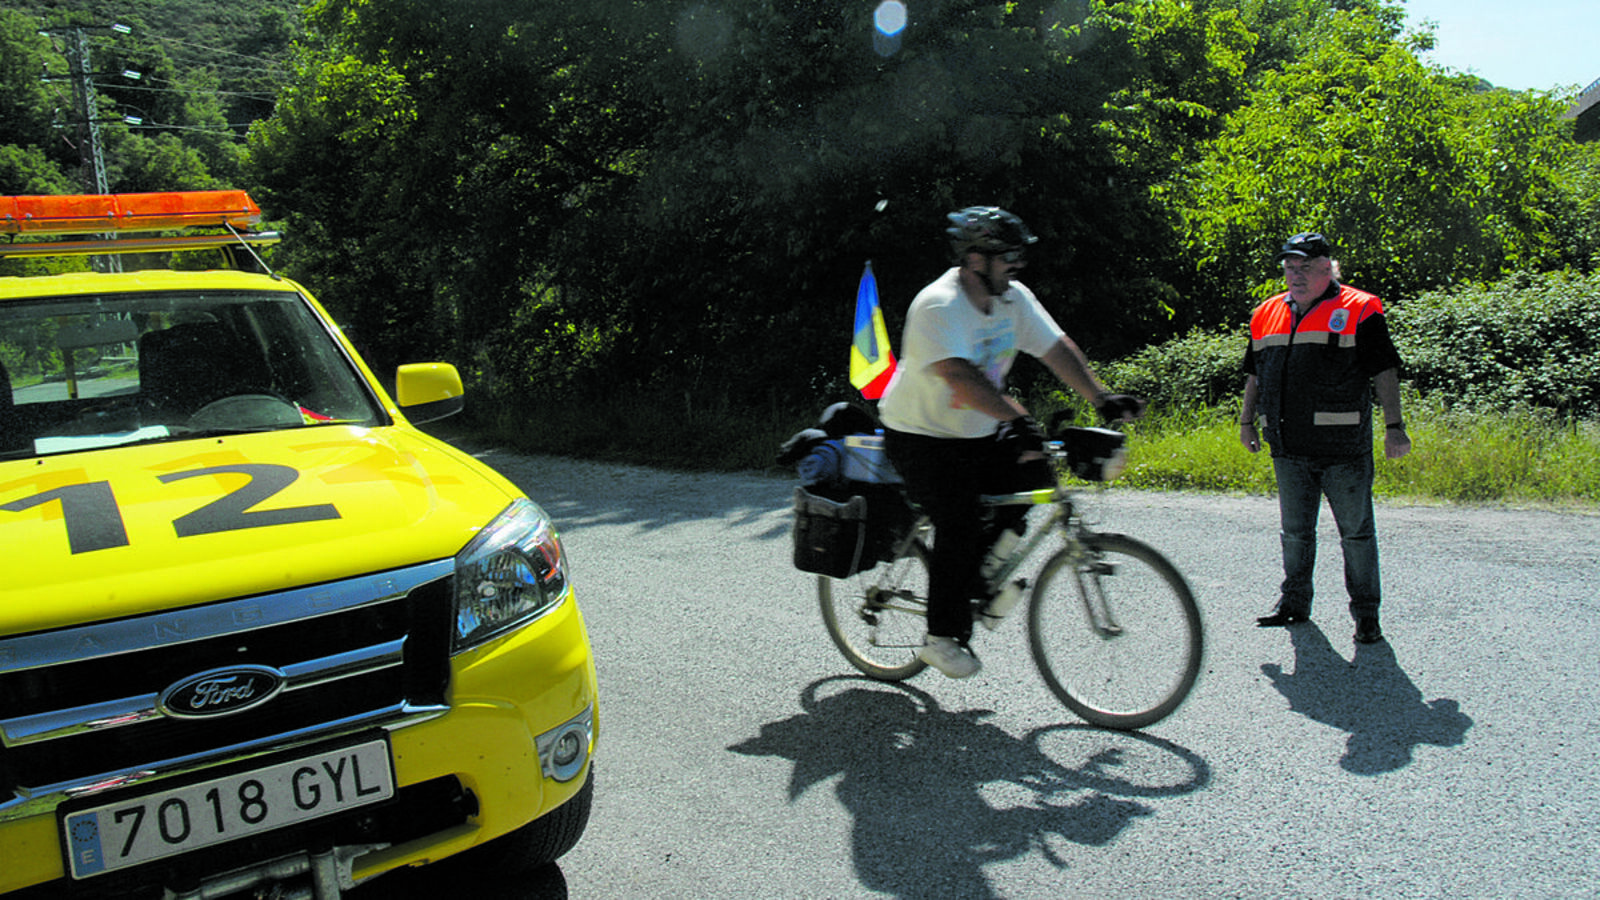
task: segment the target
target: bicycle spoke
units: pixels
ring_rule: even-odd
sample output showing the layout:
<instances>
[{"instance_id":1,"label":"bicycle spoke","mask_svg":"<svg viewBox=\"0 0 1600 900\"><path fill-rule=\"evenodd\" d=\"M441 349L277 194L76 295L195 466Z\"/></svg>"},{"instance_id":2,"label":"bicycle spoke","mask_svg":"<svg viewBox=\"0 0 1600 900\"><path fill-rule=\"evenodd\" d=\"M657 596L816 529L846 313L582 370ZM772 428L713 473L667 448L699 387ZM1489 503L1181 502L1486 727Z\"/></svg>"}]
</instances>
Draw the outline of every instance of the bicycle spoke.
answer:
<instances>
[{"instance_id":1,"label":"bicycle spoke","mask_svg":"<svg viewBox=\"0 0 1600 900\"><path fill-rule=\"evenodd\" d=\"M900 680L916 674L926 666L915 655L922 644L926 628L927 565L921 544L914 546L911 554L843 579L818 576L818 590L823 616L831 639L849 662L863 673L882 680Z\"/></svg>"},{"instance_id":2,"label":"bicycle spoke","mask_svg":"<svg viewBox=\"0 0 1600 900\"><path fill-rule=\"evenodd\" d=\"M1198 611L1187 585L1173 567L1152 548L1120 535L1090 535L1086 540L1087 559L1070 552L1057 555L1041 574L1029 615L1030 646L1043 678L1065 704L1088 722L1112 728L1142 728L1170 714L1188 694L1200 668L1201 630Z\"/></svg>"}]
</instances>

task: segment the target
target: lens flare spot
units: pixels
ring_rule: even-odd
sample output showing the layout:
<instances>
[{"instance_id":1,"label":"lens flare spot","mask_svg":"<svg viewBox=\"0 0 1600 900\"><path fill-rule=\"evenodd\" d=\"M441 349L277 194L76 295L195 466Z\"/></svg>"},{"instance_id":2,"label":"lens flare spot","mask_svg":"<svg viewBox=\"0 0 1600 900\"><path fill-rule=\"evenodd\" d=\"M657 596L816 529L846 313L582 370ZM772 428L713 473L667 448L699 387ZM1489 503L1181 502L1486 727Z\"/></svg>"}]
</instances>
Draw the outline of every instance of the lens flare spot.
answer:
<instances>
[{"instance_id":1,"label":"lens flare spot","mask_svg":"<svg viewBox=\"0 0 1600 900\"><path fill-rule=\"evenodd\" d=\"M886 0L877 7L875 14L875 24L878 32L886 36L897 36L905 29L907 22L907 9L904 3L899 0Z\"/></svg>"}]
</instances>

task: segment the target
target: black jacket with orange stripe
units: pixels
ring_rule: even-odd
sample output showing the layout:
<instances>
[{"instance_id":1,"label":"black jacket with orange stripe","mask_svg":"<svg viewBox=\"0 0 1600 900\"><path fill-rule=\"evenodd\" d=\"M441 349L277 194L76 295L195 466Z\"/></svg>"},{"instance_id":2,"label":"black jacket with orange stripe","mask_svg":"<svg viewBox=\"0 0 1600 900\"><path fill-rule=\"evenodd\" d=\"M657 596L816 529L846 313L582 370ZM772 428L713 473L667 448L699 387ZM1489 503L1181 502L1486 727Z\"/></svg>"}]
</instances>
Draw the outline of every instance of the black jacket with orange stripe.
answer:
<instances>
[{"instance_id":1,"label":"black jacket with orange stripe","mask_svg":"<svg viewBox=\"0 0 1600 900\"><path fill-rule=\"evenodd\" d=\"M1358 456L1372 453L1372 376L1401 364L1389 334L1381 301L1375 295L1334 282L1303 316L1297 314L1287 291L1258 305L1251 317L1251 337L1244 364L1245 373L1256 375L1260 392L1258 408L1264 419L1263 435L1275 456L1330 457Z\"/></svg>"}]
</instances>

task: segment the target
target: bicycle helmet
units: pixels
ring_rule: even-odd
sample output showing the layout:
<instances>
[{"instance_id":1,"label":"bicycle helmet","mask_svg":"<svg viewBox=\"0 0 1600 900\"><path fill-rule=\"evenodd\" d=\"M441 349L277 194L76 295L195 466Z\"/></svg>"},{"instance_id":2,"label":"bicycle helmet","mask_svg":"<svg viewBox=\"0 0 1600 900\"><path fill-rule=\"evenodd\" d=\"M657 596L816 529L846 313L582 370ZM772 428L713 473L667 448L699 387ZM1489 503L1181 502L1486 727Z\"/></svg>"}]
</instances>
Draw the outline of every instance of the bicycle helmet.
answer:
<instances>
[{"instance_id":1,"label":"bicycle helmet","mask_svg":"<svg viewBox=\"0 0 1600 900\"><path fill-rule=\"evenodd\" d=\"M958 257L970 252L1001 253L1022 248L1035 243L1038 239L1018 216L997 207L982 206L967 208L948 214L951 225L945 230Z\"/></svg>"}]
</instances>

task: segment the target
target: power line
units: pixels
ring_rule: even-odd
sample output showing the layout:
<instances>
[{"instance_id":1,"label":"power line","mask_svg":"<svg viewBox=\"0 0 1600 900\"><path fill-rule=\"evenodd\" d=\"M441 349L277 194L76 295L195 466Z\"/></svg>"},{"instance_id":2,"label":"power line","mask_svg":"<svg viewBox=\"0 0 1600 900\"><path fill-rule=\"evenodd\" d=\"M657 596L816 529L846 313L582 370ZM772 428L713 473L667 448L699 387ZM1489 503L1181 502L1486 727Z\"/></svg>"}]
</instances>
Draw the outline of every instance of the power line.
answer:
<instances>
[{"instance_id":1,"label":"power line","mask_svg":"<svg viewBox=\"0 0 1600 900\"><path fill-rule=\"evenodd\" d=\"M271 57L266 57L185 41L180 39L158 36L153 39L158 43L196 48L211 53L219 53L251 60L266 64L271 64L275 62Z\"/></svg>"},{"instance_id":2,"label":"power line","mask_svg":"<svg viewBox=\"0 0 1600 900\"><path fill-rule=\"evenodd\" d=\"M176 54L169 54L168 61L180 69L202 69L231 74L234 81L239 76L253 75L275 81L293 78L294 70L283 67L273 58L227 50L165 37L154 37L152 43L198 49L210 53L221 53L254 63L256 65L242 65L217 62L187 48ZM129 52L101 36L89 34L90 43L101 49L115 49L124 54ZM59 35L72 31L73 26L62 26L41 31L42 34ZM85 28L98 28L113 29L117 26L85 26ZM136 49L131 55L140 55ZM150 78L158 82L163 79Z\"/></svg>"},{"instance_id":3,"label":"power line","mask_svg":"<svg viewBox=\"0 0 1600 900\"><path fill-rule=\"evenodd\" d=\"M243 97L251 99L272 99L277 95L267 92L229 91L200 88L170 87L151 87L136 85L117 86L116 91L156 93L183 95L201 95L231 97ZM172 85L171 81L165 79L153 78L148 80L154 83Z\"/></svg>"},{"instance_id":4,"label":"power line","mask_svg":"<svg viewBox=\"0 0 1600 900\"><path fill-rule=\"evenodd\" d=\"M131 130L187 131L229 136L241 139L246 136L231 129L248 129L252 123L230 123L222 127L189 126L164 124L151 121L152 122L127 123L127 127Z\"/></svg>"}]
</instances>

